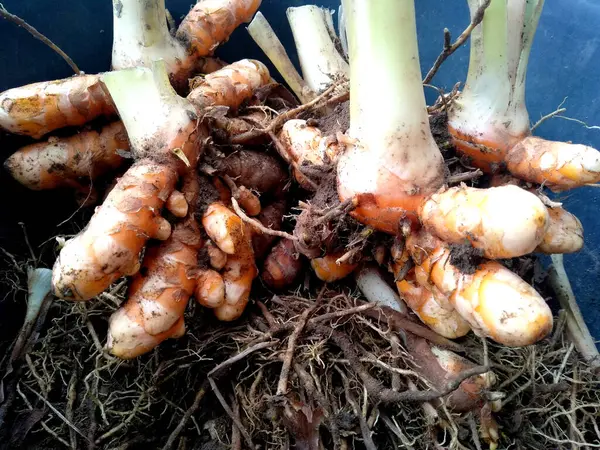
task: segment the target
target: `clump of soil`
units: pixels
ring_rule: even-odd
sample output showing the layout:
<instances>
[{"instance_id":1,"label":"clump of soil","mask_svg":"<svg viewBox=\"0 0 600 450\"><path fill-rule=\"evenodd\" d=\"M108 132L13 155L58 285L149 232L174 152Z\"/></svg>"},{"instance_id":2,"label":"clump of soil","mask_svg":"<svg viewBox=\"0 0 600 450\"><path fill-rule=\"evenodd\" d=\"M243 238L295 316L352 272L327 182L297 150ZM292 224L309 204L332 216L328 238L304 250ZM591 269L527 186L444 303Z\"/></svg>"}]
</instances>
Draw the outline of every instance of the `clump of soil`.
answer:
<instances>
[{"instance_id":1,"label":"clump of soil","mask_svg":"<svg viewBox=\"0 0 600 450\"><path fill-rule=\"evenodd\" d=\"M336 136L337 132L346 133L350 126L350 101L346 101L335 106L332 111L317 120L317 127L321 130L324 135Z\"/></svg>"},{"instance_id":2,"label":"clump of soil","mask_svg":"<svg viewBox=\"0 0 600 450\"><path fill-rule=\"evenodd\" d=\"M457 267L462 272L468 274L473 274L484 260L483 255L483 250L472 247L470 243L463 244L450 244L450 261L452 265Z\"/></svg>"}]
</instances>

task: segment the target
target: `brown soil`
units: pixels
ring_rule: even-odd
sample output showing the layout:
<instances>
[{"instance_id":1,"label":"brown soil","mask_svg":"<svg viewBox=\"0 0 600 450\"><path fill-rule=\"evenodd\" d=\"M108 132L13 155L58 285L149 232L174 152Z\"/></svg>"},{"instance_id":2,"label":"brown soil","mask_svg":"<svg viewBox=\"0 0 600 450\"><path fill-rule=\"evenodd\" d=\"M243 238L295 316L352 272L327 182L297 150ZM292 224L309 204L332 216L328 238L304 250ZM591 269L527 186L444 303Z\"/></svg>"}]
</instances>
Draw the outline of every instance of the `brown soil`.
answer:
<instances>
[{"instance_id":1,"label":"brown soil","mask_svg":"<svg viewBox=\"0 0 600 450\"><path fill-rule=\"evenodd\" d=\"M350 123L350 105L349 101L347 101L337 105L330 113L318 119L317 127L320 128L324 135L328 135L335 136L338 132L345 133L349 129Z\"/></svg>"},{"instance_id":2,"label":"brown soil","mask_svg":"<svg viewBox=\"0 0 600 450\"><path fill-rule=\"evenodd\" d=\"M454 244L450 245L450 263L455 266L462 272L468 274L473 274L484 260L483 256L483 252L481 249L477 249L471 246L469 242L465 244Z\"/></svg>"}]
</instances>

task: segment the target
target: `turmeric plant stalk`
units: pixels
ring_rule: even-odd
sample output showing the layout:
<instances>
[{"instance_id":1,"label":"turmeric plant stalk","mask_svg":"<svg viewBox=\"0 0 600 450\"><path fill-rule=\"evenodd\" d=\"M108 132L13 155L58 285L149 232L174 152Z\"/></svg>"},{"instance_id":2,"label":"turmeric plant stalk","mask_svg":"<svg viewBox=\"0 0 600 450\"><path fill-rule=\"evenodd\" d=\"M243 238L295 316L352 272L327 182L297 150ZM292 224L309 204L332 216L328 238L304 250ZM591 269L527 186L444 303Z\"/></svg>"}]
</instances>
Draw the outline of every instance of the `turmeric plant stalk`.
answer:
<instances>
[{"instance_id":1,"label":"turmeric plant stalk","mask_svg":"<svg viewBox=\"0 0 600 450\"><path fill-rule=\"evenodd\" d=\"M497 171L503 164L514 175L522 179L544 185L555 191L561 191L600 181L600 152L590 147L562 142L554 142L531 136L529 118L525 102L525 87L528 61L534 36L545 0L492 0L481 23L473 29L471 36L471 50L468 75L464 90L449 108L449 130L459 151L472 158L473 164L489 172ZM468 0L471 15L476 13L483 0Z\"/></svg>"},{"instance_id":2,"label":"turmeric plant stalk","mask_svg":"<svg viewBox=\"0 0 600 450\"><path fill-rule=\"evenodd\" d=\"M332 11L313 5L304 5L302 6L288 8L286 13L293 35L296 48L300 62L304 79L312 91L319 93L325 90L335 81L349 76L349 65L336 49L333 39L335 36L333 28Z\"/></svg>"},{"instance_id":3,"label":"turmeric plant stalk","mask_svg":"<svg viewBox=\"0 0 600 450\"><path fill-rule=\"evenodd\" d=\"M153 61L160 59L164 60L172 82L177 90L181 92L187 89L187 80L195 73L202 72L205 64L205 57L212 54L215 48L227 39L237 26L248 21L260 5L260 1L232 0L217 0L198 2L184 19L176 35L172 36L167 27L165 0L113 0L113 42L112 65L113 69L121 69L135 67L150 67Z\"/></svg>"},{"instance_id":4,"label":"turmeric plant stalk","mask_svg":"<svg viewBox=\"0 0 600 450\"><path fill-rule=\"evenodd\" d=\"M351 213L356 219L376 229L394 234L400 230L400 221L408 220L417 228L421 221L430 231L452 242L468 240L483 249L489 258L524 255L538 245L548 224L548 214L540 200L525 190L511 186L500 187L495 190L478 190L464 186L451 190L445 188L443 159L431 133L422 85L417 44L414 2L348 0L344 1L351 71L350 88L350 125L345 152L338 158L337 171L338 194L342 202L352 198L358 205ZM471 212L466 223L455 218L464 210ZM503 214L505 204L511 204L511 215ZM503 223L496 221L500 215Z\"/></svg>"}]
</instances>

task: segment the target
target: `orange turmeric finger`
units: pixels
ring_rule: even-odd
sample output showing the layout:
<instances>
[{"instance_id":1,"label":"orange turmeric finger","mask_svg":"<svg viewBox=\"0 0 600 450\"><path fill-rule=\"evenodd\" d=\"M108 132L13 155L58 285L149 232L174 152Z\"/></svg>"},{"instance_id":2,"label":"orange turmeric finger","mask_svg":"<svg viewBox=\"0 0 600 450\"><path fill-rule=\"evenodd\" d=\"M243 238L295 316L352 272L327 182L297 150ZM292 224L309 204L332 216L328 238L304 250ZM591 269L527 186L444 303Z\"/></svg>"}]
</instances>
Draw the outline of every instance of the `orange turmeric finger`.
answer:
<instances>
[{"instance_id":1,"label":"orange turmeric finger","mask_svg":"<svg viewBox=\"0 0 600 450\"><path fill-rule=\"evenodd\" d=\"M62 298L77 300L87 300L100 293L121 276L135 274L139 269L139 256L148 239L153 238L164 240L171 235L170 223L161 217L160 212L166 199L174 188L178 176L175 171L147 160L142 160L132 166L118 182L98 209L85 229L75 237L67 242L60 252L53 269L53 283L56 295Z\"/></svg>"},{"instance_id":2,"label":"orange turmeric finger","mask_svg":"<svg viewBox=\"0 0 600 450\"><path fill-rule=\"evenodd\" d=\"M196 277L194 272L197 266L197 256L202 243L199 228L192 209L183 221L177 224L169 239L148 249L145 254L141 270L135 274L129 287L128 298L121 308L125 313L116 312L118 318L110 321L109 332L109 341L118 345L108 350L114 355L119 357L124 350L129 355L149 350L148 345L139 345L140 341L145 342L140 327L149 335L154 336L167 332L182 318L189 299L196 285ZM195 172L189 172L183 187L188 202L192 205L196 204L199 190L199 184Z\"/></svg>"},{"instance_id":3,"label":"orange turmeric finger","mask_svg":"<svg viewBox=\"0 0 600 450\"><path fill-rule=\"evenodd\" d=\"M219 270L224 267L227 260L227 254L215 245L211 240L207 240L205 245L207 253L209 258L210 264L214 269Z\"/></svg>"},{"instance_id":4,"label":"orange turmeric finger","mask_svg":"<svg viewBox=\"0 0 600 450\"><path fill-rule=\"evenodd\" d=\"M202 221L205 230L213 242L224 252L228 255L234 255L239 248L243 244L239 241L243 239L241 219L225 206L219 203L212 203L206 210L203 216Z\"/></svg>"},{"instance_id":5,"label":"orange turmeric finger","mask_svg":"<svg viewBox=\"0 0 600 450\"><path fill-rule=\"evenodd\" d=\"M242 314L248 302L253 281L258 274L251 245L249 239L244 239L241 248L237 251L235 255L229 256L225 265L223 274L223 278L225 286L225 302L223 305L216 307L214 311L217 318L222 321L232 321L238 319ZM245 232L248 236L248 229L244 225Z\"/></svg>"},{"instance_id":6,"label":"orange turmeric finger","mask_svg":"<svg viewBox=\"0 0 600 450\"><path fill-rule=\"evenodd\" d=\"M519 178L544 185L556 192L570 189L592 183L600 182L600 152L592 147L561 142L548 141L537 137L529 136L517 143L508 153L506 160L508 170Z\"/></svg>"},{"instance_id":7,"label":"orange turmeric finger","mask_svg":"<svg viewBox=\"0 0 600 450\"><path fill-rule=\"evenodd\" d=\"M168 211L172 213L175 217L184 217L188 214L189 206L184 194L180 191L174 190L169 197L165 205Z\"/></svg>"},{"instance_id":8,"label":"orange turmeric finger","mask_svg":"<svg viewBox=\"0 0 600 450\"><path fill-rule=\"evenodd\" d=\"M570 213L560 206L548 208L549 218L549 226L541 242L536 249L536 251L548 254L575 253L582 249L584 244L583 231L583 226L577 217Z\"/></svg>"},{"instance_id":9,"label":"orange turmeric finger","mask_svg":"<svg viewBox=\"0 0 600 450\"><path fill-rule=\"evenodd\" d=\"M251 232L237 215L220 203L212 203L207 209L203 216L202 223L206 232L213 242L224 252L228 255L223 271L223 279L225 286L225 303L214 309L215 314L220 321L231 321L240 317L243 312L248 301L253 280L258 275L251 242Z\"/></svg>"},{"instance_id":10,"label":"orange turmeric finger","mask_svg":"<svg viewBox=\"0 0 600 450\"><path fill-rule=\"evenodd\" d=\"M467 240L476 248L482 249L486 257L495 259L521 256L532 252L542 240L548 226L549 219L546 207L537 196L516 186L509 185L485 189L470 188L465 186L454 187L433 195L425 201L418 211L420 219L426 229L445 241L452 243L461 243Z\"/></svg>"},{"instance_id":11,"label":"orange turmeric finger","mask_svg":"<svg viewBox=\"0 0 600 450\"><path fill-rule=\"evenodd\" d=\"M318 278L326 282L333 282L344 278L353 272L358 266L359 264L343 262L338 263L337 260L344 255L344 252L334 252L319 258L311 259L311 265Z\"/></svg>"},{"instance_id":12,"label":"orange turmeric finger","mask_svg":"<svg viewBox=\"0 0 600 450\"><path fill-rule=\"evenodd\" d=\"M109 328L120 327L123 322L128 323L130 328L126 330L127 339L123 339L110 333L108 335L106 346L110 353L122 359L132 359L150 351L164 341L170 338L175 339L181 337L185 334L185 324L183 316L168 330L162 333L155 335L148 334L144 328L139 324L125 317L127 313L124 308L120 308L109 318Z\"/></svg>"},{"instance_id":13,"label":"orange turmeric finger","mask_svg":"<svg viewBox=\"0 0 600 450\"><path fill-rule=\"evenodd\" d=\"M201 305L210 308L216 308L223 305L225 302L225 286L223 278L219 273L214 270L207 269L200 271L197 279L197 283L195 291L195 297L197 302Z\"/></svg>"},{"instance_id":14,"label":"orange turmeric finger","mask_svg":"<svg viewBox=\"0 0 600 450\"><path fill-rule=\"evenodd\" d=\"M401 297L422 322L439 334L447 338L453 339L466 335L470 330L469 324L452 308L447 310L442 306L447 300L441 301L437 299L443 295L435 288L430 289L424 286L419 285L415 279L414 270L411 270L403 280L396 282L397 289Z\"/></svg>"},{"instance_id":15,"label":"orange turmeric finger","mask_svg":"<svg viewBox=\"0 0 600 450\"><path fill-rule=\"evenodd\" d=\"M409 236L407 240L407 246L416 265L415 272L417 279L426 280L443 294L477 334L489 337L502 344L509 346L524 346L532 344L545 337L552 330L553 319L550 309L544 300L531 286L505 267L493 261L485 262L469 272L463 271L452 263L450 250L447 244L422 230Z\"/></svg>"},{"instance_id":16,"label":"orange turmeric finger","mask_svg":"<svg viewBox=\"0 0 600 450\"><path fill-rule=\"evenodd\" d=\"M122 165L125 160L118 151L129 151L129 145L126 132L122 122L115 122L104 127L100 132L94 131L85 131L70 137L64 138L51 137L45 142L36 143L20 148L5 161L4 166L13 177L22 184L32 190L41 190L72 186L79 186L79 180L87 181L95 179L99 176Z\"/></svg>"},{"instance_id":17,"label":"orange turmeric finger","mask_svg":"<svg viewBox=\"0 0 600 450\"><path fill-rule=\"evenodd\" d=\"M301 255L296 252L293 240L282 238L272 249L264 262L261 278L269 288L280 290L287 287L295 282L303 267L304 260Z\"/></svg>"},{"instance_id":18,"label":"orange turmeric finger","mask_svg":"<svg viewBox=\"0 0 600 450\"><path fill-rule=\"evenodd\" d=\"M20 87L10 89L0 94L0 127L13 133L31 136L37 139L54 130L70 126L80 126L100 116L111 116L115 114L115 110L111 101L100 85L99 75L81 75L60 80L35 83Z\"/></svg>"},{"instance_id":19,"label":"orange turmeric finger","mask_svg":"<svg viewBox=\"0 0 600 450\"><path fill-rule=\"evenodd\" d=\"M266 65L256 60L245 59L229 65L217 71L195 80L192 84L192 89L187 98L200 109L216 105L229 107L235 111L245 100L250 99L256 89L270 82L270 75Z\"/></svg>"},{"instance_id":20,"label":"orange turmeric finger","mask_svg":"<svg viewBox=\"0 0 600 450\"><path fill-rule=\"evenodd\" d=\"M225 42L236 28L243 23L249 22L261 4L261 0L204 0L198 2L186 16L177 30L176 37L189 47L189 51L199 56L206 56L212 54L216 47Z\"/></svg>"},{"instance_id":21,"label":"orange turmeric finger","mask_svg":"<svg viewBox=\"0 0 600 450\"><path fill-rule=\"evenodd\" d=\"M567 211L558 204L547 207L549 219L547 229L543 236L542 240L535 251L548 254L555 254L574 253L582 249L584 243L583 236L583 226L577 217ZM498 186L510 184L520 186L528 183L507 174L495 174L491 180L491 186ZM528 188L529 191L544 201L543 196L536 188Z\"/></svg>"}]
</instances>

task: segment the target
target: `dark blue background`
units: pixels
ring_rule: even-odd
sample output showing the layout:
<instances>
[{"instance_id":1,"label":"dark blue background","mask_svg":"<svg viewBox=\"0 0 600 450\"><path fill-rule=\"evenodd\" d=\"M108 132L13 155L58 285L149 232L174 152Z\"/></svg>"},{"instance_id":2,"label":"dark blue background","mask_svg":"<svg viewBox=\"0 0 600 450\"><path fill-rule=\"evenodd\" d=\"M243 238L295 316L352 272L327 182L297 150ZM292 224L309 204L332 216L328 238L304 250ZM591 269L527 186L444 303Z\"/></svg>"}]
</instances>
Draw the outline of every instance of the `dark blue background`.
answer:
<instances>
[{"instance_id":1,"label":"dark blue background","mask_svg":"<svg viewBox=\"0 0 600 450\"><path fill-rule=\"evenodd\" d=\"M535 40L528 74L527 105L532 121L553 110L566 98L567 114L591 125L600 125L600 102L598 95L600 74L600 3L596 0L547 0ZM3 4L10 11L22 17L57 43L86 72L93 73L109 69L112 39L111 0L4 0ZM583 188L560 196L568 208L581 219L586 231L586 246L579 254L565 257L568 272L586 319L596 338L600 340L600 229L598 221L600 206L600 188ZM71 70L57 55L23 30L0 18L0 90L36 81L60 78L71 75ZM70 205L52 205L52 194L25 192L3 175L0 179L1 246L12 248L22 241L17 221L25 221L33 240L46 238L54 225L65 218L74 208ZM468 24L468 12L465 0L416 0L419 40L423 73L427 71L442 47L442 29L447 26L455 37ZM600 148L600 129L587 129L579 124L561 119L555 119L545 123L537 130L537 134L548 139L567 140ZM261 9L289 50L293 40L285 16L285 7L308 3L304 1L263 0ZM458 81L465 79L468 62L468 48L464 47L444 64L432 83L448 90ZM219 56L228 61L246 57L265 59L242 27L237 30L231 40L219 50ZM193 0L167 0L167 6L177 21L189 10ZM12 149L2 141L2 161ZM337 2L325 1L319 4L337 7ZM434 100L435 92L427 92L428 100ZM61 208L62 217L51 212Z\"/></svg>"}]
</instances>

